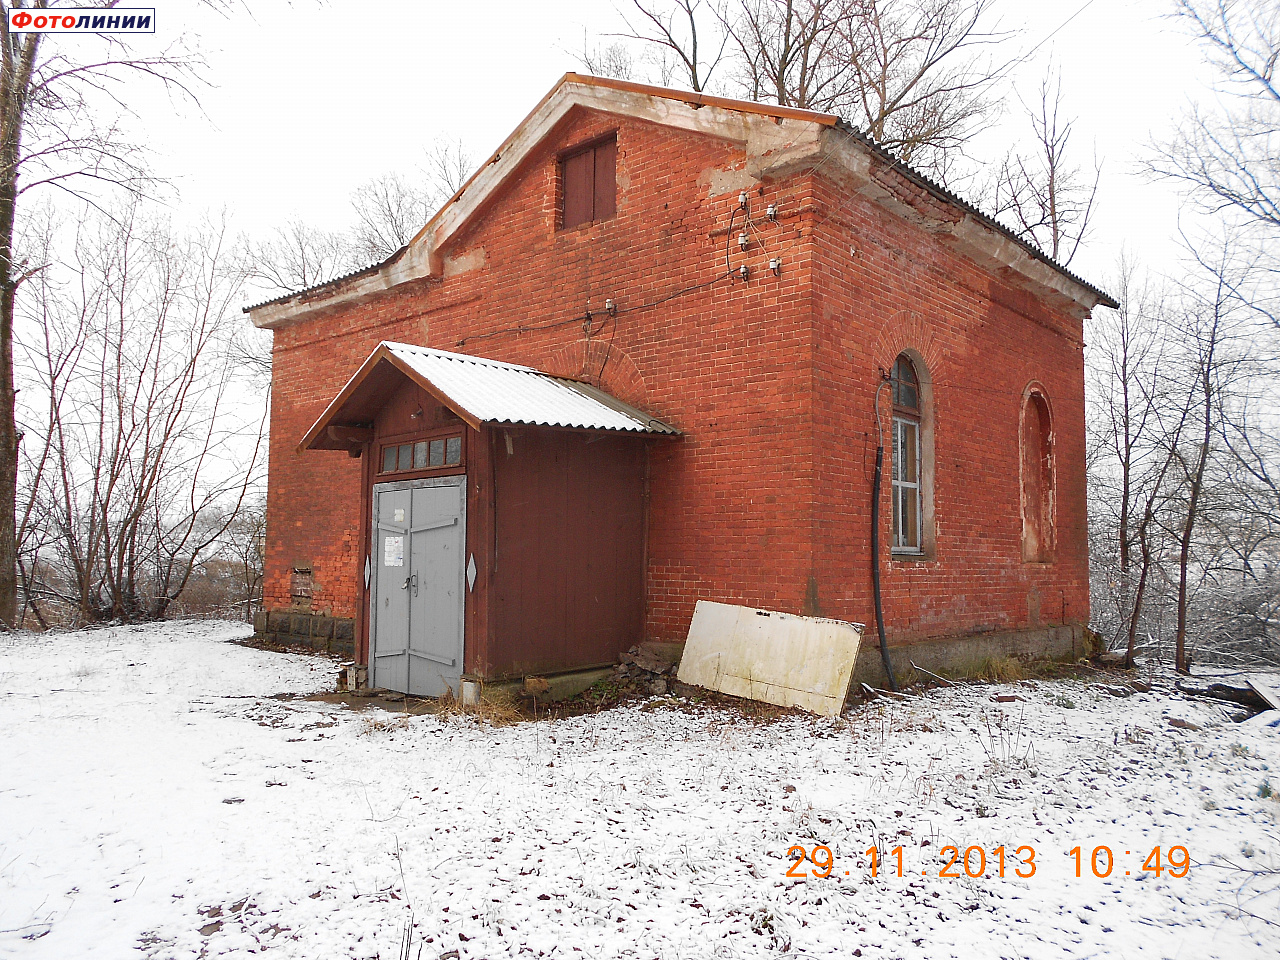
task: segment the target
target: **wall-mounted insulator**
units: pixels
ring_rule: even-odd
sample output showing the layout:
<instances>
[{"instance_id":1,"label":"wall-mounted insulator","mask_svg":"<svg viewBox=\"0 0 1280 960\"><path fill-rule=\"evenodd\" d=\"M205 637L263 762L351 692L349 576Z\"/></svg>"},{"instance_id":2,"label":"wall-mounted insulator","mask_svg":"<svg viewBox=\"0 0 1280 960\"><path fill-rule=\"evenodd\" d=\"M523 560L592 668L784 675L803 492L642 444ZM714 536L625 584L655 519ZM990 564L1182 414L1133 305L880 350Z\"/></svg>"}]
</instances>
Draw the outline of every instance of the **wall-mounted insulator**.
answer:
<instances>
[{"instance_id":1,"label":"wall-mounted insulator","mask_svg":"<svg viewBox=\"0 0 1280 960\"><path fill-rule=\"evenodd\" d=\"M738 235L738 244L741 250L745 252L748 248L749 244L749 235L744 231Z\"/></svg>"},{"instance_id":2,"label":"wall-mounted insulator","mask_svg":"<svg viewBox=\"0 0 1280 960\"><path fill-rule=\"evenodd\" d=\"M776 276L780 276L782 267L782 262L781 258L773 258L768 261L768 266L771 272Z\"/></svg>"},{"instance_id":3,"label":"wall-mounted insulator","mask_svg":"<svg viewBox=\"0 0 1280 960\"><path fill-rule=\"evenodd\" d=\"M611 316L617 316L617 309L616 302L611 298L605 300L605 308L607 313Z\"/></svg>"},{"instance_id":4,"label":"wall-mounted insulator","mask_svg":"<svg viewBox=\"0 0 1280 960\"><path fill-rule=\"evenodd\" d=\"M739 195L739 207L743 209L747 209L748 199L748 195L746 191L741 191Z\"/></svg>"},{"instance_id":5,"label":"wall-mounted insulator","mask_svg":"<svg viewBox=\"0 0 1280 960\"><path fill-rule=\"evenodd\" d=\"M743 264L739 270L739 277L744 282L748 281L750 273L748 265Z\"/></svg>"},{"instance_id":6,"label":"wall-mounted insulator","mask_svg":"<svg viewBox=\"0 0 1280 960\"><path fill-rule=\"evenodd\" d=\"M777 203L771 203L767 205L766 215L768 220L776 222L777 218Z\"/></svg>"}]
</instances>

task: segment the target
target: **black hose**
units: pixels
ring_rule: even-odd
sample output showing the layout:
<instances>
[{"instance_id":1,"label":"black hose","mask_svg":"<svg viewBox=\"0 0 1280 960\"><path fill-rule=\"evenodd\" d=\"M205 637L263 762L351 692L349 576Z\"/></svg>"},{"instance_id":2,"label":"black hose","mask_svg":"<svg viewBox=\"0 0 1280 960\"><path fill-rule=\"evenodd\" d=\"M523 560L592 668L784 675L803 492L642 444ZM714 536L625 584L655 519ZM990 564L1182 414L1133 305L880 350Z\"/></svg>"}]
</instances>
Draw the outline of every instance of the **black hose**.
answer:
<instances>
[{"instance_id":1,"label":"black hose","mask_svg":"<svg viewBox=\"0 0 1280 960\"><path fill-rule=\"evenodd\" d=\"M876 624L882 658L890 689L895 693L899 690L892 664L886 637L883 614L880 575L880 506L884 451L883 439L881 432L876 454L872 491L871 514L871 542L873 589ZM878 431L880 427L879 408L879 388L876 395L876 414Z\"/></svg>"}]
</instances>

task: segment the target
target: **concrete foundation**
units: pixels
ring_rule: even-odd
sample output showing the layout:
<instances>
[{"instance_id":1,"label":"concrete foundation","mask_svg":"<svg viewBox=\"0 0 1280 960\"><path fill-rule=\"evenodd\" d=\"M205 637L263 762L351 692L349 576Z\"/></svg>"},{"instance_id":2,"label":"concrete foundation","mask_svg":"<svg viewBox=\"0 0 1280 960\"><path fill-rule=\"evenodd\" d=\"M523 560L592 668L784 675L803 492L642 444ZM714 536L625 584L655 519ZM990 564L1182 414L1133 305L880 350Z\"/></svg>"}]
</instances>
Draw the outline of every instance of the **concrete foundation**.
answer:
<instances>
[{"instance_id":1,"label":"concrete foundation","mask_svg":"<svg viewBox=\"0 0 1280 960\"><path fill-rule=\"evenodd\" d=\"M286 609L258 613L255 617L255 638L286 646L302 646L321 652L326 652L348 657L355 657L355 619L334 617L302 611Z\"/></svg>"},{"instance_id":2,"label":"concrete foundation","mask_svg":"<svg viewBox=\"0 0 1280 960\"><path fill-rule=\"evenodd\" d=\"M947 677L970 677L981 673L985 661L1012 657L1022 661L1050 660L1071 661L1090 655L1083 624L1068 624L1012 631L997 631L890 646L890 657L899 683L907 683L919 678L911 666L912 660L923 668ZM866 683L872 686L886 687L887 681L875 628L873 624L867 627L853 673L853 684Z\"/></svg>"}]
</instances>

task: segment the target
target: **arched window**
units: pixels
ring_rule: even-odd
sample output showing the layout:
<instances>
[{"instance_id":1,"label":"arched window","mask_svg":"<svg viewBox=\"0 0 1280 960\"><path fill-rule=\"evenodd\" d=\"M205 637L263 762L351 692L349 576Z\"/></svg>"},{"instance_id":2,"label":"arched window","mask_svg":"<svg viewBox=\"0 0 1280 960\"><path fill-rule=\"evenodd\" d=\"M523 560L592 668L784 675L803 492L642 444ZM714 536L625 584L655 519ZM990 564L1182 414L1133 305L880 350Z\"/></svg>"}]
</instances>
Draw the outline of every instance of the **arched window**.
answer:
<instances>
[{"instance_id":1,"label":"arched window","mask_svg":"<svg viewBox=\"0 0 1280 960\"><path fill-rule=\"evenodd\" d=\"M924 529L924 466L922 434L921 382L911 358L901 353L896 359L891 372L891 389L893 406L892 437L892 552L903 554L923 554L925 546Z\"/></svg>"},{"instance_id":2,"label":"arched window","mask_svg":"<svg viewBox=\"0 0 1280 960\"><path fill-rule=\"evenodd\" d=\"M1050 411L1046 397L1039 389L1033 388L1026 394L1021 414L1020 461L1023 559L1029 562L1045 562L1051 560L1054 546L1054 485L1053 436Z\"/></svg>"}]
</instances>

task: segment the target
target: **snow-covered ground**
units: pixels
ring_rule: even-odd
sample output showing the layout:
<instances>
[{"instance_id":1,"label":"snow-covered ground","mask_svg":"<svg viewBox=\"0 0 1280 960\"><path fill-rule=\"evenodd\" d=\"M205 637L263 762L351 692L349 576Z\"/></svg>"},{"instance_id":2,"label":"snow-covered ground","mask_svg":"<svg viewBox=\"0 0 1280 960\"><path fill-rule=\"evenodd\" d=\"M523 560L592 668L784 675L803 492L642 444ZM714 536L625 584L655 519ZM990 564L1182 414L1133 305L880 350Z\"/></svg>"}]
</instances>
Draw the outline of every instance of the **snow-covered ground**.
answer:
<instances>
[{"instance_id":1,"label":"snow-covered ground","mask_svg":"<svg viewBox=\"0 0 1280 960\"><path fill-rule=\"evenodd\" d=\"M470 719L413 718L273 695L319 691L333 682L331 661L255 651L226 642L247 632L230 624L184 623L0 640L0 956L30 958L243 956L396 958L412 917L412 957L752 957L786 952L797 957L1277 957L1280 947L1280 729L1229 722L1218 706L1170 697L1170 683L1124 699L1080 681L946 689L920 700L855 708L839 721L793 718L758 724L723 710L694 710L658 700L580 718L493 728ZM831 878L788 879L788 847L823 844L834 854ZM983 848L985 876L940 877L947 845ZM1116 853L1109 878L1094 877L1090 857L1103 844ZM1180 846L1191 855L1188 877L1168 875L1169 850ZM1159 845L1164 873L1143 872L1143 860ZM877 842L884 852L873 880L865 852ZM995 876L1003 845L1007 875ZM1081 847L1082 877L1069 850Z\"/></svg>"}]
</instances>

